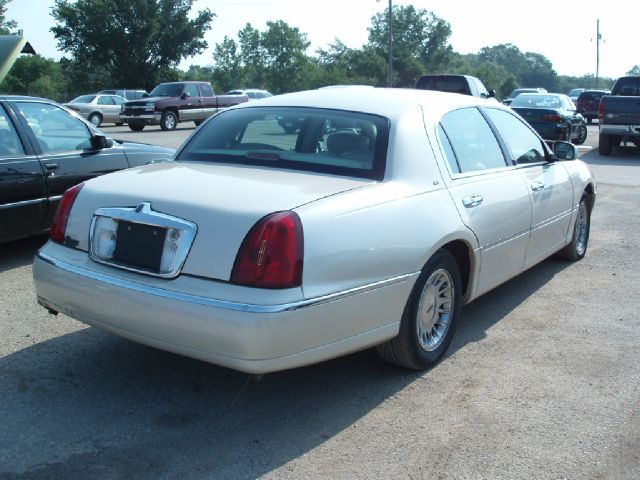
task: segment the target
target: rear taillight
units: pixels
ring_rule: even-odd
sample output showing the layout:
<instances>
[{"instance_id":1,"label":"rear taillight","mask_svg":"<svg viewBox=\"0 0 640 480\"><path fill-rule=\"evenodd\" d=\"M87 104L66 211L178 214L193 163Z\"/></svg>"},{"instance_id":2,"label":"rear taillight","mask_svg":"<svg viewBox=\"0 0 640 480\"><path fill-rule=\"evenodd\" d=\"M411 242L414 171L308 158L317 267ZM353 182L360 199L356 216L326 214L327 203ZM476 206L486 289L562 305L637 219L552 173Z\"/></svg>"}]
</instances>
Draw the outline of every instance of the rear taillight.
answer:
<instances>
[{"instance_id":1,"label":"rear taillight","mask_svg":"<svg viewBox=\"0 0 640 480\"><path fill-rule=\"evenodd\" d=\"M598 112L599 119L603 119L605 115L605 108L604 101L602 100L600 100Z\"/></svg>"},{"instance_id":2,"label":"rear taillight","mask_svg":"<svg viewBox=\"0 0 640 480\"><path fill-rule=\"evenodd\" d=\"M55 242L60 244L64 243L66 233L66 229L71 209L80 191L83 187L85 183L81 183L67 190L66 190L57 208L52 224L50 232L50 239Z\"/></svg>"},{"instance_id":3,"label":"rear taillight","mask_svg":"<svg viewBox=\"0 0 640 480\"><path fill-rule=\"evenodd\" d=\"M544 114L541 116L541 120L543 121L547 121L558 122L562 121L562 117L560 115L554 114Z\"/></svg>"},{"instance_id":4,"label":"rear taillight","mask_svg":"<svg viewBox=\"0 0 640 480\"><path fill-rule=\"evenodd\" d=\"M236 258L231 277L231 282L236 284L262 288L290 288L300 286L302 281L303 257L303 235L301 222L297 214L293 212L279 212L268 215L255 224L244 239Z\"/></svg>"}]
</instances>

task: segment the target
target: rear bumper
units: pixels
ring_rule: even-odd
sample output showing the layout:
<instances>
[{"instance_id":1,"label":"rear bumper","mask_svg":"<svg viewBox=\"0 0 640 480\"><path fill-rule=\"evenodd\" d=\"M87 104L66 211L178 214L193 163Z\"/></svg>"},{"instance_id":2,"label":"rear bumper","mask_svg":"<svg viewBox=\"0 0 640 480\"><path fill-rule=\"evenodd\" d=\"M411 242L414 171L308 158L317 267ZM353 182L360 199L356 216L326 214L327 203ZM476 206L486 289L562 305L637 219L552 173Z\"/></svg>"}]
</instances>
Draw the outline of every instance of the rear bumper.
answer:
<instances>
[{"instance_id":1,"label":"rear bumper","mask_svg":"<svg viewBox=\"0 0 640 480\"><path fill-rule=\"evenodd\" d=\"M599 133L606 135L612 135L635 139L640 138L640 124L618 125L613 125L604 123L600 123L599 128Z\"/></svg>"},{"instance_id":2,"label":"rear bumper","mask_svg":"<svg viewBox=\"0 0 640 480\"><path fill-rule=\"evenodd\" d=\"M39 303L49 309L61 312L83 322L140 343L249 373L263 373L297 367L325 360L375 345L397 335L403 308L419 272L351 291L326 297L284 304L254 305L192 295L170 290L172 281L166 281L166 289L150 286L117 276L119 271L114 268L112 276L98 270L89 269L75 262L67 262L52 254L61 249L72 250L58 245L47 244L36 255L33 270ZM214 291L217 282L197 279L204 283ZM71 250L74 257L87 254Z\"/></svg>"},{"instance_id":3,"label":"rear bumper","mask_svg":"<svg viewBox=\"0 0 640 480\"><path fill-rule=\"evenodd\" d=\"M538 132L543 139L548 140L565 140L567 137L567 133L570 128L569 124L555 124L530 122L531 126Z\"/></svg>"}]
</instances>

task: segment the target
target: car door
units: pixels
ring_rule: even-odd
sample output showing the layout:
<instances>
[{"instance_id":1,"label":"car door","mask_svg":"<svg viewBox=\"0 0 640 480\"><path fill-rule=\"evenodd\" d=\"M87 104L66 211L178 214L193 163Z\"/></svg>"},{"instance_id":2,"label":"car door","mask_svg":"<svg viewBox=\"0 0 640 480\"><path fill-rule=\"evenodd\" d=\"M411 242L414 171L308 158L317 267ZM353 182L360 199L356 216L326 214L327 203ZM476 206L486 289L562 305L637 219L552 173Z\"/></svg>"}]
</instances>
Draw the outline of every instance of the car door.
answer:
<instances>
[{"instance_id":1,"label":"car door","mask_svg":"<svg viewBox=\"0 0 640 480\"><path fill-rule=\"evenodd\" d=\"M531 230L525 258L524 268L527 268L537 263L562 247L567 237L573 205L573 187L568 173L562 162L552 161L544 142L534 133L530 127L510 112L486 107L484 111L500 132L510 154L511 159L516 165L531 198L532 209Z\"/></svg>"},{"instance_id":2,"label":"car door","mask_svg":"<svg viewBox=\"0 0 640 480\"><path fill-rule=\"evenodd\" d=\"M127 157L119 146L97 149L92 146L92 137L97 134L86 123L55 104L46 102L26 100L18 100L11 104L21 116L21 122L29 131L39 160L45 173L49 196L49 209L47 213L46 223L51 221L58 202L65 190L85 180L128 167Z\"/></svg>"},{"instance_id":3,"label":"car door","mask_svg":"<svg viewBox=\"0 0 640 480\"><path fill-rule=\"evenodd\" d=\"M480 246L481 264L476 294L480 295L522 271L529 238L531 218L531 198L516 167L507 164L504 152L490 126L476 107L455 110L442 117L438 130L438 137L448 164L449 176L443 175L450 193L463 222L474 232Z\"/></svg>"},{"instance_id":4,"label":"car door","mask_svg":"<svg viewBox=\"0 0 640 480\"><path fill-rule=\"evenodd\" d=\"M97 102L98 108L103 118L103 122L115 122L118 116L120 109L119 105L115 105L114 96L108 95L103 95L98 98Z\"/></svg>"},{"instance_id":5,"label":"car door","mask_svg":"<svg viewBox=\"0 0 640 480\"><path fill-rule=\"evenodd\" d=\"M44 173L31 145L26 137L18 133L16 118L12 111L0 106L0 241L6 241L39 232L44 228L44 222L48 201Z\"/></svg>"},{"instance_id":6,"label":"car door","mask_svg":"<svg viewBox=\"0 0 640 480\"><path fill-rule=\"evenodd\" d=\"M184 88L182 95L186 95L186 98L180 100L180 111L179 113L181 121L197 120L202 117L202 101L196 84L191 83L187 83Z\"/></svg>"}]
</instances>

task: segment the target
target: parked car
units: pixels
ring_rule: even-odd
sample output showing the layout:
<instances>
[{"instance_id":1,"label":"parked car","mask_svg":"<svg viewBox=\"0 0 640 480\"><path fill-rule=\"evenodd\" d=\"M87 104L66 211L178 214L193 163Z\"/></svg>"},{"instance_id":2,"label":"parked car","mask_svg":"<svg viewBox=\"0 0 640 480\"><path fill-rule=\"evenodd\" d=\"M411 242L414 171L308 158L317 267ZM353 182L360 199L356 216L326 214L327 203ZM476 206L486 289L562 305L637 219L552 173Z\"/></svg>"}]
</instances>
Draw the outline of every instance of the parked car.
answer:
<instances>
[{"instance_id":1,"label":"parked car","mask_svg":"<svg viewBox=\"0 0 640 480\"><path fill-rule=\"evenodd\" d=\"M260 89L237 89L226 92L226 95L246 95L250 100L254 100L271 97L273 95L266 90Z\"/></svg>"},{"instance_id":2,"label":"parked car","mask_svg":"<svg viewBox=\"0 0 640 480\"><path fill-rule=\"evenodd\" d=\"M433 75L424 75L419 78L416 84L416 89L431 90L469 95L484 98L495 98L495 91L486 88L480 79L469 75L447 74L437 74Z\"/></svg>"},{"instance_id":3,"label":"parked car","mask_svg":"<svg viewBox=\"0 0 640 480\"><path fill-rule=\"evenodd\" d=\"M585 255L596 192L593 177L570 143L557 142L554 153L526 122L506 107L471 96L405 89L339 88L281 95L229 109L207 120L180 149L175 162L148 166L93 179L66 192L49 242L37 254L33 268L38 302L53 313L61 312L89 324L142 343L247 372L262 373L314 363L375 345L384 359L408 368L424 369L443 357L457 326L462 306L558 251L564 258L579 260ZM296 135L282 133L276 119L294 112L306 119Z\"/></svg>"},{"instance_id":4,"label":"parked car","mask_svg":"<svg viewBox=\"0 0 640 480\"><path fill-rule=\"evenodd\" d=\"M94 126L98 127L104 122L122 125L119 116L122 104L126 102L126 99L117 95L88 94L80 96L63 105L69 109L77 112L85 118L89 120Z\"/></svg>"},{"instance_id":5,"label":"parked car","mask_svg":"<svg viewBox=\"0 0 640 480\"><path fill-rule=\"evenodd\" d=\"M603 95L611 93L607 90L585 90L579 94L576 104L577 111L587 120L587 123L591 123L593 119L598 118L598 113L600 101Z\"/></svg>"},{"instance_id":6,"label":"parked car","mask_svg":"<svg viewBox=\"0 0 640 480\"><path fill-rule=\"evenodd\" d=\"M599 143L598 150L601 155L609 155L613 147L617 147L623 142L631 142L640 149L640 75L632 75L618 78L614 84L610 95L605 95L601 98L598 115L599 121Z\"/></svg>"},{"instance_id":7,"label":"parked car","mask_svg":"<svg viewBox=\"0 0 640 480\"><path fill-rule=\"evenodd\" d=\"M543 88L520 88L512 91L509 96L501 101L505 105L510 105L514 98L523 93L547 93L547 90Z\"/></svg>"},{"instance_id":8,"label":"parked car","mask_svg":"<svg viewBox=\"0 0 640 480\"><path fill-rule=\"evenodd\" d=\"M45 232L51 224L57 206L65 190L83 181L106 173L154 162L171 160L175 151L172 149L138 143L113 140L78 115L51 101L39 98L18 96L0 96L0 243Z\"/></svg>"},{"instance_id":9,"label":"parked car","mask_svg":"<svg viewBox=\"0 0 640 480\"><path fill-rule=\"evenodd\" d=\"M248 101L248 97L244 95L216 95L210 83L199 81L187 81L183 82L170 82L160 84L153 89L149 96L141 100L129 101L122 105L120 116L121 121L127 123L131 131L142 131L146 125L160 125L162 130L174 130L180 122L193 121L197 127L210 116L228 107Z\"/></svg>"},{"instance_id":10,"label":"parked car","mask_svg":"<svg viewBox=\"0 0 640 480\"><path fill-rule=\"evenodd\" d=\"M580 94L586 90L588 89L584 88L575 88L570 90L568 94L567 94L571 100L572 100L575 104Z\"/></svg>"},{"instance_id":11,"label":"parked car","mask_svg":"<svg viewBox=\"0 0 640 480\"><path fill-rule=\"evenodd\" d=\"M583 144L587 137L587 130L585 118L576 111L576 107L566 95L549 93L524 93L517 96L511 103L510 107L520 115L546 140L563 140L572 142L577 145Z\"/></svg>"},{"instance_id":12,"label":"parked car","mask_svg":"<svg viewBox=\"0 0 640 480\"><path fill-rule=\"evenodd\" d=\"M145 90L141 89L112 89L110 90L100 90L97 94L108 94L121 96L127 100L135 100L147 97L149 93Z\"/></svg>"}]
</instances>

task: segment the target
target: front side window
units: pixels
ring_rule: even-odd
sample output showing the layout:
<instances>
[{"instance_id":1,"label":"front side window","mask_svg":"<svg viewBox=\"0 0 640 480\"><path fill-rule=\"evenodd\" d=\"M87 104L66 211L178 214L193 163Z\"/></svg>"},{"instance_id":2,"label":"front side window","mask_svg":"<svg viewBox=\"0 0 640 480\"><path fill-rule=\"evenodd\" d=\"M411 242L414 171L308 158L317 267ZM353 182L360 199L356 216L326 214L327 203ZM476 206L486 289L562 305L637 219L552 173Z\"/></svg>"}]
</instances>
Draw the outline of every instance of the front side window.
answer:
<instances>
[{"instance_id":1,"label":"front side window","mask_svg":"<svg viewBox=\"0 0 640 480\"><path fill-rule=\"evenodd\" d=\"M193 138L181 153L176 161L194 161L256 165L269 168L309 171L381 180L384 175L389 126L388 119L379 116L325 109L280 107L256 107L226 111L214 117Z\"/></svg>"},{"instance_id":2,"label":"front side window","mask_svg":"<svg viewBox=\"0 0 640 480\"><path fill-rule=\"evenodd\" d=\"M440 124L450 142L461 173L467 173L505 167L506 165L503 153L489 125L477 108L464 108L447 113L442 119Z\"/></svg>"},{"instance_id":3,"label":"front side window","mask_svg":"<svg viewBox=\"0 0 640 480\"><path fill-rule=\"evenodd\" d=\"M91 134L84 122L60 108L51 104L35 102L15 102L26 119L29 126L36 137L43 153L52 153L87 149L91 147Z\"/></svg>"},{"instance_id":4,"label":"front side window","mask_svg":"<svg viewBox=\"0 0 640 480\"><path fill-rule=\"evenodd\" d=\"M542 162L546 160L545 153L541 140L520 120L513 115L505 111L493 108L488 108L484 110L496 127L507 146L511 154L514 161L519 164Z\"/></svg>"}]
</instances>

